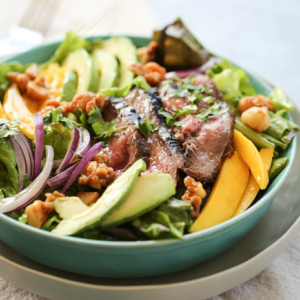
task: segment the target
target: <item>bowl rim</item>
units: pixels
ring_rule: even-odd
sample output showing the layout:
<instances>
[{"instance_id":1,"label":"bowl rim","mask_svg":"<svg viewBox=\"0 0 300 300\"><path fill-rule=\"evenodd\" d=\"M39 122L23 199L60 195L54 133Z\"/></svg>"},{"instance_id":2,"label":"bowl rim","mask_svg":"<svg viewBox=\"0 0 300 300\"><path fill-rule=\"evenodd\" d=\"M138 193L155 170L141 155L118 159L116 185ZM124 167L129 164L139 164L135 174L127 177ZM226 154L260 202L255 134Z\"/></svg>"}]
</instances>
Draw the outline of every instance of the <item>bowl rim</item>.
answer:
<instances>
[{"instance_id":1,"label":"bowl rim","mask_svg":"<svg viewBox=\"0 0 300 300\"><path fill-rule=\"evenodd\" d=\"M162 240L134 241L111 241L86 239L72 236L67 236L59 235L24 224L4 214L0 214L0 220L19 229L31 234L36 234L41 237L46 237L57 242L58 241L62 241L68 243L82 244L97 246L102 246L114 248L122 247L131 248L143 247L146 246L150 248L160 246L175 245L182 246L189 242L195 240L199 241L211 237L218 232L222 233L222 230L230 231L234 229L240 222L244 222L258 211L270 198L275 195L286 179L293 163L296 154L297 142L296 144L297 137L295 136L289 145L291 152L286 168L276 177L279 179L274 187L262 196L261 199L251 206L244 212L226 221L206 229L196 232L183 235L183 240L176 239ZM60 39L33 48L29 50L16 54L1 60L0 63L12 61L17 61L21 57L34 51L42 50L52 46L58 45L64 40ZM272 84L260 76L243 68L250 75L259 80L259 82L268 88L272 88ZM145 36L117 35L120 36L125 36L131 39L138 39L146 41L150 41L150 38ZM97 38L108 38L113 35L101 35L99 36L93 36L85 37L89 40ZM295 109L298 109L297 104L289 98L295 106ZM288 112L288 117L292 120L291 116ZM238 66L239 66L232 61L231 62Z\"/></svg>"}]
</instances>

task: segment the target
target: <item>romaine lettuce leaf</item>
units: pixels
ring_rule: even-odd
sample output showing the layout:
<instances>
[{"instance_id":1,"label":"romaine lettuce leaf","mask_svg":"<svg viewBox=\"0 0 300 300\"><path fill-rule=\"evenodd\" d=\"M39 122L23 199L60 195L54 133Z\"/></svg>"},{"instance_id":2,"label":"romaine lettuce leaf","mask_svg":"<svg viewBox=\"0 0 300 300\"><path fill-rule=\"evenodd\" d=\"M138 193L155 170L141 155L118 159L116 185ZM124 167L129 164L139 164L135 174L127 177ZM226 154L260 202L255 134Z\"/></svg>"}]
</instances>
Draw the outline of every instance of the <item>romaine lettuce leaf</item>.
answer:
<instances>
[{"instance_id":1,"label":"romaine lettuce leaf","mask_svg":"<svg viewBox=\"0 0 300 300\"><path fill-rule=\"evenodd\" d=\"M299 131L300 131L300 127L297 125L272 112L270 110L269 112L270 120L270 124L269 128L265 131L265 133L286 144L289 144L291 140L298 130Z\"/></svg>"},{"instance_id":2,"label":"romaine lettuce leaf","mask_svg":"<svg viewBox=\"0 0 300 300\"><path fill-rule=\"evenodd\" d=\"M161 239L176 238L183 239L183 235L185 226L185 222L178 222L172 223L169 217L166 213L159 211L154 210L132 221L132 224L151 239Z\"/></svg>"},{"instance_id":3,"label":"romaine lettuce leaf","mask_svg":"<svg viewBox=\"0 0 300 300\"><path fill-rule=\"evenodd\" d=\"M6 138L1 138L0 141L0 192L1 198L12 196L17 194L18 190L18 174L16 161L15 154L10 141L10 137Z\"/></svg>"},{"instance_id":4,"label":"romaine lettuce leaf","mask_svg":"<svg viewBox=\"0 0 300 300\"><path fill-rule=\"evenodd\" d=\"M288 98L284 92L280 87L276 87L269 96L269 98L273 101L276 113L281 116L286 112L294 109L294 105L293 104Z\"/></svg>"},{"instance_id":5,"label":"romaine lettuce leaf","mask_svg":"<svg viewBox=\"0 0 300 300\"><path fill-rule=\"evenodd\" d=\"M67 56L70 53L81 48L89 49L91 45L86 39L78 36L75 32L71 31L68 31L66 35L65 39L59 46L56 50L52 57L47 61L39 65L39 68L42 69L46 68L49 64L57 62L57 63L61 63Z\"/></svg>"},{"instance_id":6,"label":"romaine lettuce leaf","mask_svg":"<svg viewBox=\"0 0 300 300\"><path fill-rule=\"evenodd\" d=\"M226 101L234 101L236 97L249 96L256 95L256 92L253 87L245 71L232 65L228 60L222 60L222 61L214 66L214 67L207 71L207 73L215 82L218 87L221 91ZM233 72L223 72L226 70L230 70ZM218 83L220 86L219 88Z\"/></svg>"},{"instance_id":7,"label":"romaine lettuce leaf","mask_svg":"<svg viewBox=\"0 0 300 300\"><path fill-rule=\"evenodd\" d=\"M54 160L63 159L67 152L69 144L71 140L72 136L72 131L71 129L67 129L60 123L57 124L49 125L44 126L44 145L50 145L53 147L55 155Z\"/></svg>"}]
</instances>

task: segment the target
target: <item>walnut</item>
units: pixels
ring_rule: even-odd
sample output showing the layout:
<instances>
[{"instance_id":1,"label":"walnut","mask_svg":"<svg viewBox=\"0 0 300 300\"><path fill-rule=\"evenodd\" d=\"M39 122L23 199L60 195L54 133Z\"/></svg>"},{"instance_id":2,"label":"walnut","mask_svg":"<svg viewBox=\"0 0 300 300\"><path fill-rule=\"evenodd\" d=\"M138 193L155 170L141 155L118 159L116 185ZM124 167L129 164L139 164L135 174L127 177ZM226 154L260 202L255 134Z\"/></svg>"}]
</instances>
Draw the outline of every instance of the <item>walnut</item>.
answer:
<instances>
[{"instance_id":1,"label":"walnut","mask_svg":"<svg viewBox=\"0 0 300 300\"><path fill-rule=\"evenodd\" d=\"M140 48L137 49L137 54L142 64L146 64L147 63L155 60L155 57L156 51L158 47L158 43L154 41L151 41L148 45L148 46Z\"/></svg>"},{"instance_id":2,"label":"walnut","mask_svg":"<svg viewBox=\"0 0 300 300\"><path fill-rule=\"evenodd\" d=\"M49 91L45 88L39 85L38 85L33 81L29 81L27 85L27 97L36 102L41 102L49 98Z\"/></svg>"},{"instance_id":3,"label":"walnut","mask_svg":"<svg viewBox=\"0 0 300 300\"><path fill-rule=\"evenodd\" d=\"M16 72L9 72L7 75L7 76L11 82L17 84L18 88L19 89L21 93L25 93L27 90L27 85L29 81L29 78L24 74L23 74Z\"/></svg>"},{"instance_id":4,"label":"walnut","mask_svg":"<svg viewBox=\"0 0 300 300\"><path fill-rule=\"evenodd\" d=\"M113 182L116 177L116 174L113 169L109 167L104 163L99 163L96 161L92 161L87 164L82 172L80 177L78 179L78 183L82 185L88 185L96 189L102 189L100 188L105 187L108 185L112 182Z\"/></svg>"},{"instance_id":5,"label":"walnut","mask_svg":"<svg viewBox=\"0 0 300 300\"><path fill-rule=\"evenodd\" d=\"M188 176L184 179L184 183L187 189L185 193L182 197L182 201L184 201L192 205L193 209L191 213L192 218L196 218L199 216L200 212L200 208L202 201L205 197L206 196L206 192L201 182L196 182L192 177Z\"/></svg>"},{"instance_id":6,"label":"walnut","mask_svg":"<svg viewBox=\"0 0 300 300\"><path fill-rule=\"evenodd\" d=\"M45 202L53 202L58 198L64 198L65 196L65 195L56 191L55 191L51 194L52 193L47 193L45 194L46 198Z\"/></svg>"},{"instance_id":7,"label":"walnut","mask_svg":"<svg viewBox=\"0 0 300 300\"><path fill-rule=\"evenodd\" d=\"M32 65L28 67L25 71L25 75L31 80L34 80L38 75L38 69L37 64L32 64Z\"/></svg>"},{"instance_id":8,"label":"walnut","mask_svg":"<svg viewBox=\"0 0 300 300\"><path fill-rule=\"evenodd\" d=\"M144 65L140 63L136 62L129 65L128 68L131 71L136 75L140 75L144 76L146 80L151 86L155 86L161 81L165 80L166 69L158 64L154 62L149 62Z\"/></svg>"}]
</instances>

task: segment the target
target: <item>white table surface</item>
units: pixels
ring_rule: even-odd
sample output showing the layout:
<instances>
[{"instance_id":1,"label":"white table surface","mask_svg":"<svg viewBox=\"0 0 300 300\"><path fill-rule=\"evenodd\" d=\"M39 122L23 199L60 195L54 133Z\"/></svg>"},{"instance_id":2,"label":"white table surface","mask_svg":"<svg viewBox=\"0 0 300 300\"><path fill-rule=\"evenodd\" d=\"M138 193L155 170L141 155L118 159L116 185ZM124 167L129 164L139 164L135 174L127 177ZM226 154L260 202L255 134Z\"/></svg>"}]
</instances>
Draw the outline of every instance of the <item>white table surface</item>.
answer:
<instances>
[{"instance_id":1,"label":"white table surface","mask_svg":"<svg viewBox=\"0 0 300 300\"><path fill-rule=\"evenodd\" d=\"M45 35L45 40L51 40L63 35L69 29L81 30L98 16L105 21L96 26L98 34L115 34L120 33L142 35L151 35L153 27L164 25L180 16L203 44L213 51L224 56L249 69L255 71L281 87L300 104L300 95L299 91L300 79L300 0L273 0L264 1L256 0L248 1L230 0L226 1L218 0L205 1L201 0L128 0L124 1L118 0L102 1L92 0L61 0L56 12ZM243 300L272 299L300 299L300 234L289 248L265 270L252 279L238 287L210 300L232 299ZM21 18L29 4L29 0L2 0L0 4L0 38L4 37L8 29L11 25L19 23ZM0 300L43 300L44 298L21 289L0 278Z\"/></svg>"}]
</instances>

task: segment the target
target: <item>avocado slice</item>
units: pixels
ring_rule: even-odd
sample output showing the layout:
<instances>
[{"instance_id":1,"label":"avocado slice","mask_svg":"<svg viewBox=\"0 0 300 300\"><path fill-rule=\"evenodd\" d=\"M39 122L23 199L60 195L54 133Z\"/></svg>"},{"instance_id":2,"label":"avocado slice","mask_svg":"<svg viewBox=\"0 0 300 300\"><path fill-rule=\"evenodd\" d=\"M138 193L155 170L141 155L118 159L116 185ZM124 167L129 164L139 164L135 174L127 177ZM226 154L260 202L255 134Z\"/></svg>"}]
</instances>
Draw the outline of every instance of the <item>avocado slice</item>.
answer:
<instances>
[{"instance_id":1,"label":"avocado slice","mask_svg":"<svg viewBox=\"0 0 300 300\"><path fill-rule=\"evenodd\" d=\"M76 92L77 82L77 75L75 72L71 70L67 70L65 73L64 79L63 81L61 94L60 101L61 102L65 101L66 102L71 102Z\"/></svg>"},{"instance_id":2,"label":"avocado slice","mask_svg":"<svg viewBox=\"0 0 300 300\"><path fill-rule=\"evenodd\" d=\"M98 90L100 93L101 89L105 89L117 86L119 70L119 67L118 62L114 55L104 50L98 49L93 52L92 57L94 63L99 74L99 81Z\"/></svg>"},{"instance_id":3,"label":"avocado slice","mask_svg":"<svg viewBox=\"0 0 300 300\"><path fill-rule=\"evenodd\" d=\"M137 54L136 47L129 38L125 37L112 37L106 40L105 40L97 47L108 52L115 56L120 62L120 77L118 86L121 88L131 83L134 77L133 73L127 69L128 65L132 63L137 61Z\"/></svg>"},{"instance_id":4,"label":"avocado slice","mask_svg":"<svg viewBox=\"0 0 300 300\"><path fill-rule=\"evenodd\" d=\"M69 219L86 211L90 208L82 202L80 198L76 197L62 197L64 198L59 198L54 201L54 204L55 210L58 214L61 219Z\"/></svg>"},{"instance_id":5,"label":"avocado slice","mask_svg":"<svg viewBox=\"0 0 300 300\"><path fill-rule=\"evenodd\" d=\"M77 73L78 77L78 82L76 92L77 93L88 91L97 93L98 88L98 84L99 78L98 73L93 61L88 53L85 49L78 49L78 50L71 52L62 63L62 66Z\"/></svg>"},{"instance_id":6,"label":"avocado slice","mask_svg":"<svg viewBox=\"0 0 300 300\"><path fill-rule=\"evenodd\" d=\"M73 235L81 231L95 226L100 225L101 219L111 213L121 205L132 191L134 187L138 177L140 173L146 170L146 163L141 159L137 161L125 172L108 187L100 198L94 205L84 212L69 219L64 220L51 232L61 235Z\"/></svg>"},{"instance_id":7,"label":"avocado slice","mask_svg":"<svg viewBox=\"0 0 300 300\"><path fill-rule=\"evenodd\" d=\"M106 218L102 219L101 226L103 227L114 226L122 224L132 220L152 210L158 206L163 202L175 194L176 192L175 184L172 178L169 174L151 174L139 177L134 188L131 193L127 198L125 202L116 210Z\"/></svg>"}]
</instances>

